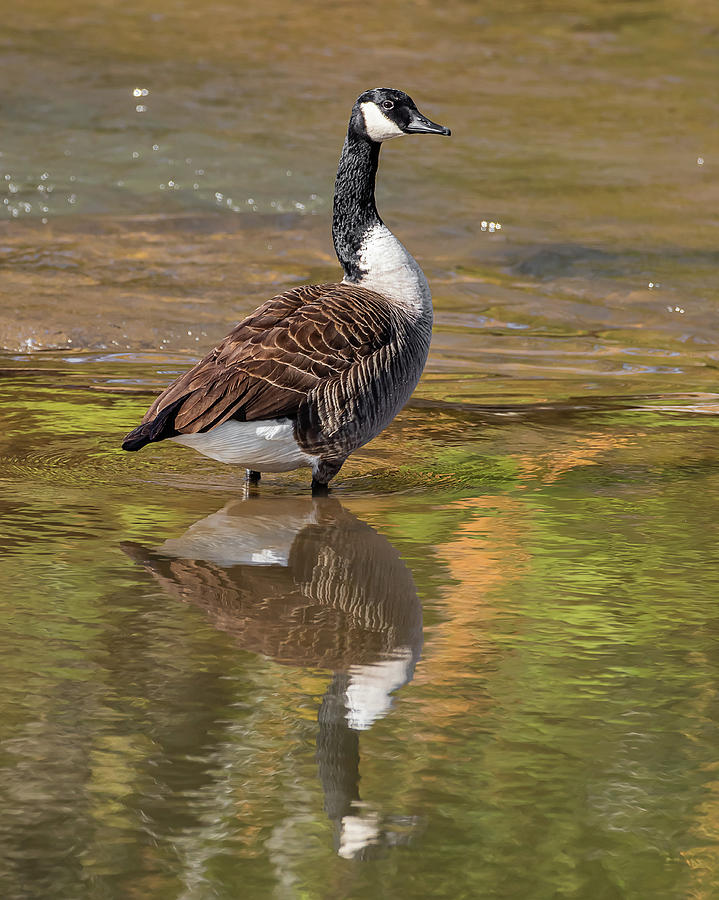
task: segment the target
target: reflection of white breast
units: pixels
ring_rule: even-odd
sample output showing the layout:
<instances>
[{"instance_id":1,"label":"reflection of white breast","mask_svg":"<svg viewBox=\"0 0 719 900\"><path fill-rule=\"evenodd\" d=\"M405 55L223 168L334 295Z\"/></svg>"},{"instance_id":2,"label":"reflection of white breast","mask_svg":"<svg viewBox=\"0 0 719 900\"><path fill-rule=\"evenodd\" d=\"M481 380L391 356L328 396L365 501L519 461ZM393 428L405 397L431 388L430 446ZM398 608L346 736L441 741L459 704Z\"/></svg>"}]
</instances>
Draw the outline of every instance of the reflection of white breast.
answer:
<instances>
[{"instance_id":1,"label":"reflection of white breast","mask_svg":"<svg viewBox=\"0 0 719 900\"><path fill-rule=\"evenodd\" d=\"M350 728L359 731L369 729L375 721L388 713L392 705L391 693L406 684L413 677L415 659L410 647L399 647L385 660L376 663L351 666L348 673L350 680L345 692L347 712L346 717Z\"/></svg>"},{"instance_id":2,"label":"reflection of white breast","mask_svg":"<svg viewBox=\"0 0 719 900\"><path fill-rule=\"evenodd\" d=\"M192 559L197 558L226 567L237 565L278 565L287 566L291 547L296 535L309 524L317 524L315 509L311 505L303 515L289 515L284 510L281 519L274 516L259 516L251 514L254 507L250 506L246 516L228 514L227 507L193 524L180 538L167 540L156 549L162 555Z\"/></svg>"}]
</instances>

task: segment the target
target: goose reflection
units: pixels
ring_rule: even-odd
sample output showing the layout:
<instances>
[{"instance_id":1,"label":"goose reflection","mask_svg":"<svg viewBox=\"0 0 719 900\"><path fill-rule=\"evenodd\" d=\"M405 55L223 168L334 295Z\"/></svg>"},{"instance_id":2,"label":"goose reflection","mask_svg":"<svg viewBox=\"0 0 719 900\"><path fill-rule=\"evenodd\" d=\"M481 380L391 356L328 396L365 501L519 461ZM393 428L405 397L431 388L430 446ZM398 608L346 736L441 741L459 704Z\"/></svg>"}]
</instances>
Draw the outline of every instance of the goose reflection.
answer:
<instances>
[{"instance_id":1,"label":"goose reflection","mask_svg":"<svg viewBox=\"0 0 719 900\"><path fill-rule=\"evenodd\" d=\"M335 498L250 498L230 504L192 525L180 538L168 540L151 551L137 544L123 544L125 551L148 570L167 593L202 610L215 627L229 633L242 648L263 654L284 665L328 668L334 673L318 712L317 761L327 815L334 823L336 851L346 858L366 855L372 847L403 840L396 821L392 825L359 799L359 734L391 710L393 693L411 680L422 646L422 612L412 575L388 540L343 507Z\"/></svg>"}]
</instances>

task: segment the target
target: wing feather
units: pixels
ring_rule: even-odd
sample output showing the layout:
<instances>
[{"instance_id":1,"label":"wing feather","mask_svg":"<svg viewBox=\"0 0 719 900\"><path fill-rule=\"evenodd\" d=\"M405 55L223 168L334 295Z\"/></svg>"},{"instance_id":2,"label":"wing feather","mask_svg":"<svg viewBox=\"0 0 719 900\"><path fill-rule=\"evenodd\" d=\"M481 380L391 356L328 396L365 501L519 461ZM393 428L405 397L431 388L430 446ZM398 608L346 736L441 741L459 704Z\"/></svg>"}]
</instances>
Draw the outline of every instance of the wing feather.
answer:
<instances>
[{"instance_id":1,"label":"wing feather","mask_svg":"<svg viewBox=\"0 0 719 900\"><path fill-rule=\"evenodd\" d=\"M336 378L390 341L393 331L392 313L388 302L376 292L348 284L323 284L298 287L269 300L236 326L224 340L191 369L177 378L152 404L138 427L127 436L123 445L128 449L138 449L147 442L177 435L204 432L232 417L248 420L294 416L312 389L322 382Z\"/></svg>"}]
</instances>

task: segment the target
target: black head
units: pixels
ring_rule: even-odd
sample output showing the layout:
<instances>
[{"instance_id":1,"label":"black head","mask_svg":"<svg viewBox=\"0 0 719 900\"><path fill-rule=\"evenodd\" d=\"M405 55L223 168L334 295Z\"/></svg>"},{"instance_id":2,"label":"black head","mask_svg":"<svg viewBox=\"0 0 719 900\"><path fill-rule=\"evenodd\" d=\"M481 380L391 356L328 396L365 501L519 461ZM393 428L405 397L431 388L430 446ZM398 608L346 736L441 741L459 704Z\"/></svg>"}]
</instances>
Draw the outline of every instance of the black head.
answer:
<instances>
[{"instance_id":1,"label":"black head","mask_svg":"<svg viewBox=\"0 0 719 900\"><path fill-rule=\"evenodd\" d=\"M350 130L363 137L377 143L406 134L432 134L451 135L450 130L429 120L420 113L412 99L402 91L386 88L377 88L362 93L354 105L350 122Z\"/></svg>"}]
</instances>

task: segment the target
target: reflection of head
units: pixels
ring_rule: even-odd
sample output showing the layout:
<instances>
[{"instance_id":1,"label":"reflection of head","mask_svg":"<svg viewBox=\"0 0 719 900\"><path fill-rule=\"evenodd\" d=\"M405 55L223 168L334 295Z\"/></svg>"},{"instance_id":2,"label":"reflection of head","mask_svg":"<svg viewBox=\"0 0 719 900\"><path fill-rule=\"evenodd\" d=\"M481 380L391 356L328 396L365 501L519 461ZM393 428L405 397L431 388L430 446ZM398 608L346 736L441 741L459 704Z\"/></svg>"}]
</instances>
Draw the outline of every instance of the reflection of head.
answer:
<instances>
[{"instance_id":1,"label":"reflection of head","mask_svg":"<svg viewBox=\"0 0 719 900\"><path fill-rule=\"evenodd\" d=\"M334 825L334 842L337 853L345 858L367 858L384 846L407 843L417 822L413 818L383 816L374 805L361 801L359 789L360 775L359 732L352 726L352 710L347 704L352 682L351 675L340 673L335 675L325 694L318 714L317 759L320 780L323 788L325 812Z\"/></svg>"}]
</instances>

